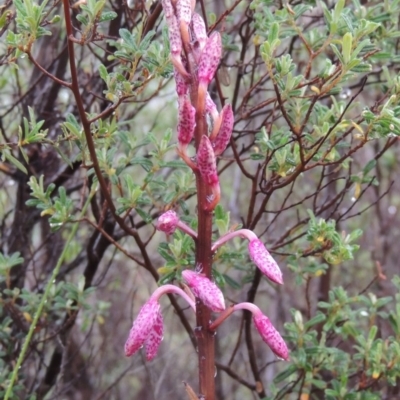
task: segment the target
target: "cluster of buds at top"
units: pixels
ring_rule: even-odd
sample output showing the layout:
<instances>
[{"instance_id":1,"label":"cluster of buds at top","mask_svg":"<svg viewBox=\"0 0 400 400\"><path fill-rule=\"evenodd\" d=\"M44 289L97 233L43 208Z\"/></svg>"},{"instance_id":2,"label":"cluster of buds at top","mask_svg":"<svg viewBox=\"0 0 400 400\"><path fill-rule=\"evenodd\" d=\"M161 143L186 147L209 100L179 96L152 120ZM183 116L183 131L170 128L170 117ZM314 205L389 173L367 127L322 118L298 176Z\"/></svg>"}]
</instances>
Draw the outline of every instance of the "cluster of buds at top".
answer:
<instances>
[{"instance_id":1,"label":"cluster of buds at top","mask_svg":"<svg viewBox=\"0 0 400 400\"><path fill-rule=\"evenodd\" d=\"M174 66L174 75L178 97L178 152L183 159L191 168L199 173L208 190L206 210L213 210L220 198L220 189L216 163L216 156L221 155L228 145L233 129L234 117L231 105L226 105L219 114L216 106L208 92L208 86L214 77L221 59L222 48L221 37L219 33L215 31L208 36L204 21L200 15L194 12L194 0L162 0L165 18L168 26L172 62ZM203 118L206 124L205 114L209 114L212 125L209 129L205 129L194 138L196 124L196 119ZM197 153L194 162L187 154L187 146L195 139L197 147ZM196 87L196 104L192 104L189 88Z\"/></svg>"}]
</instances>

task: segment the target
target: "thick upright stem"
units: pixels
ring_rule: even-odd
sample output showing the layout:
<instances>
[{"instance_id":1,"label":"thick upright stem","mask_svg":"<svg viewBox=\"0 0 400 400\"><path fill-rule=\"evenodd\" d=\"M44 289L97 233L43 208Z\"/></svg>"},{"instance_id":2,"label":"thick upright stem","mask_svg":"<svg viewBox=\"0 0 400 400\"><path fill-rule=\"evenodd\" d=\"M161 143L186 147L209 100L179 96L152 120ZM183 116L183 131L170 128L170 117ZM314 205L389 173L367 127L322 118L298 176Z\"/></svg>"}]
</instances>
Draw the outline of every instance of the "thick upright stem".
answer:
<instances>
[{"instance_id":1,"label":"thick upright stem","mask_svg":"<svg viewBox=\"0 0 400 400\"><path fill-rule=\"evenodd\" d=\"M195 332L197 338L199 370L199 391L205 400L215 400L215 351L214 334L208 330L211 319L211 310L204 306L199 299L197 299L196 308L196 317L197 325ZM212 211L207 210L208 203L207 196L207 186L197 169L196 176L198 214L198 236L196 246L196 268L201 268L202 273L211 279L212 265L211 237L212 233ZM203 135L207 135L207 125L205 117L205 104L198 104L198 99L197 82L193 82L191 86L191 96L192 104L196 104L196 122L195 139L196 146L197 148Z\"/></svg>"}]
</instances>

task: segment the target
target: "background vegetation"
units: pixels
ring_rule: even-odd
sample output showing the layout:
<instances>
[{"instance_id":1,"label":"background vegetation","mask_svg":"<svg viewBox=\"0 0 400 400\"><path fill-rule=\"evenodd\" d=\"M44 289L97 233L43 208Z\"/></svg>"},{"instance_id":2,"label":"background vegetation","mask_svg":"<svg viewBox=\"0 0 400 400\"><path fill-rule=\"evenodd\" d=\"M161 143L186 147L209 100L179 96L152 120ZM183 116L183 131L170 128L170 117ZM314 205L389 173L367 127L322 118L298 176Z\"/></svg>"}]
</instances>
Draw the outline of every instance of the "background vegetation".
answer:
<instances>
[{"instance_id":1,"label":"background vegetation","mask_svg":"<svg viewBox=\"0 0 400 400\"><path fill-rule=\"evenodd\" d=\"M162 7L158 1L122 0L52 1L6 0L0 7L0 393L3 397L13 378L18 378L8 396L17 399L165 399L186 397L182 380L196 388L197 366L193 317L174 296L163 304L167 328L159 357L147 364L142 356L125 359L122 348L134 316L157 284L172 281L194 260L192 240L178 231L171 238L155 231L154 222L163 210L175 208L187 223L195 225L194 176L175 154L177 105ZM339 1L199 0L196 9L207 17L209 31L216 29L223 33L224 55L212 95L217 104L231 103L236 116L232 142L219 161L222 201L215 214L215 232L223 233L241 226L255 230L282 267L286 285L272 287L250 263L245 245L239 240L220 249L215 257L214 276L230 302L256 301L283 334L292 352L289 364L278 361L253 331L250 314L234 315L218 329L216 373L217 399L397 399L400 395L400 280L398 276L399 222L399 140L400 129L399 26L400 1ZM20 369L17 362L23 344L28 347ZM36 327L29 341L25 340L32 322Z\"/></svg>"}]
</instances>

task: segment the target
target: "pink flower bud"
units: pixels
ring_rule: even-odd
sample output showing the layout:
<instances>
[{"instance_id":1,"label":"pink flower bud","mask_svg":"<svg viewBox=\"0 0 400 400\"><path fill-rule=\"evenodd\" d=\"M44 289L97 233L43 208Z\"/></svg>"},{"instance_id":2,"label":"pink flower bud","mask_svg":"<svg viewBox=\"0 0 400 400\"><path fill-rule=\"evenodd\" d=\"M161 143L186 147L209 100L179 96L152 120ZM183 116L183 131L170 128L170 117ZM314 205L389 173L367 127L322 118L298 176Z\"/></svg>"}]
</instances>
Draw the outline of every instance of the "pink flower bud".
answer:
<instances>
[{"instance_id":1,"label":"pink flower bud","mask_svg":"<svg viewBox=\"0 0 400 400\"><path fill-rule=\"evenodd\" d=\"M199 83L205 85L209 84L213 78L218 67L220 61L222 49L221 37L218 32L214 32L208 39L202 52L201 55L198 68L198 75Z\"/></svg>"},{"instance_id":2,"label":"pink flower bud","mask_svg":"<svg viewBox=\"0 0 400 400\"><path fill-rule=\"evenodd\" d=\"M214 150L216 156L220 155L226 148L229 142L232 132L234 121L234 117L231 105L225 105L221 112L221 116L222 120L220 129L215 139L212 143Z\"/></svg>"},{"instance_id":3,"label":"pink flower bud","mask_svg":"<svg viewBox=\"0 0 400 400\"><path fill-rule=\"evenodd\" d=\"M168 30L170 42L170 50L173 57L175 57L180 56L182 49L182 43L180 31L178 23L176 16L173 13L170 18L167 19L167 23L169 28Z\"/></svg>"},{"instance_id":4,"label":"pink flower bud","mask_svg":"<svg viewBox=\"0 0 400 400\"><path fill-rule=\"evenodd\" d=\"M217 172L216 161L213 148L209 139L207 136L203 135L200 142L197 153L197 165L199 169L201 175L208 185L212 186L219 185L218 175Z\"/></svg>"},{"instance_id":5,"label":"pink flower bud","mask_svg":"<svg viewBox=\"0 0 400 400\"><path fill-rule=\"evenodd\" d=\"M205 104L206 110L207 113L211 114L212 117L214 121L218 118L218 113L216 104L214 102L211 97L209 93L207 92L206 96L206 100Z\"/></svg>"},{"instance_id":6,"label":"pink flower bud","mask_svg":"<svg viewBox=\"0 0 400 400\"><path fill-rule=\"evenodd\" d=\"M170 235L174 233L177 227L180 220L176 212L172 210L169 210L161 215L158 219L156 226L156 229L160 231L164 232Z\"/></svg>"},{"instance_id":7,"label":"pink flower bud","mask_svg":"<svg viewBox=\"0 0 400 400\"><path fill-rule=\"evenodd\" d=\"M174 15L174 10L171 0L161 0L162 5L165 17L166 17L167 21Z\"/></svg>"},{"instance_id":8,"label":"pink flower bud","mask_svg":"<svg viewBox=\"0 0 400 400\"><path fill-rule=\"evenodd\" d=\"M174 67L174 77L176 85L176 91L179 97L184 96L188 93L188 85L184 76L178 71L176 67Z\"/></svg>"},{"instance_id":9,"label":"pink flower bud","mask_svg":"<svg viewBox=\"0 0 400 400\"><path fill-rule=\"evenodd\" d=\"M195 108L191 104L189 98L185 96L185 97L180 99L179 104L178 138L179 144L184 146L188 145L191 141L193 137L194 131L196 125L195 118L196 112Z\"/></svg>"},{"instance_id":10,"label":"pink flower bud","mask_svg":"<svg viewBox=\"0 0 400 400\"><path fill-rule=\"evenodd\" d=\"M191 0L178 0L176 6L176 7L178 22L184 22L188 26L190 22L192 17L192 13Z\"/></svg>"},{"instance_id":11,"label":"pink flower bud","mask_svg":"<svg viewBox=\"0 0 400 400\"><path fill-rule=\"evenodd\" d=\"M206 277L193 271L189 270L185 270L181 273L183 277L191 289L195 296L199 298L203 303L205 305L213 311L218 312L222 312L225 308L225 304L223 295L221 291L218 286Z\"/></svg>"},{"instance_id":12,"label":"pink flower bud","mask_svg":"<svg viewBox=\"0 0 400 400\"><path fill-rule=\"evenodd\" d=\"M204 48L208 38L207 35L205 24L203 19L199 14L195 13L192 15L191 26L192 35L194 42L193 44L195 49L198 49L200 54Z\"/></svg>"},{"instance_id":13,"label":"pink flower bud","mask_svg":"<svg viewBox=\"0 0 400 400\"><path fill-rule=\"evenodd\" d=\"M258 239L254 239L250 241L248 247L249 253L252 260L261 271L265 275L272 281L279 284L283 284L282 275L281 271L279 267L262 242Z\"/></svg>"},{"instance_id":14,"label":"pink flower bud","mask_svg":"<svg viewBox=\"0 0 400 400\"><path fill-rule=\"evenodd\" d=\"M284 360L289 360L289 351L285 342L279 333L275 328L267 317L260 312L260 313L253 314L253 321L264 342L265 342L278 357Z\"/></svg>"},{"instance_id":15,"label":"pink flower bud","mask_svg":"<svg viewBox=\"0 0 400 400\"><path fill-rule=\"evenodd\" d=\"M137 352L144 344L148 338L157 323L158 317L160 310L160 306L157 300L151 297L144 305L139 312L138 316L134 322L129 334L128 338L125 344L125 355L130 356Z\"/></svg>"},{"instance_id":16,"label":"pink flower bud","mask_svg":"<svg viewBox=\"0 0 400 400\"><path fill-rule=\"evenodd\" d=\"M151 331L149 335L145 341L146 357L147 360L150 361L156 356L159 347L163 338L163 331L164 331L162 315L160 309L156 316L156 320Z\"/></svg>"}]
</instances>

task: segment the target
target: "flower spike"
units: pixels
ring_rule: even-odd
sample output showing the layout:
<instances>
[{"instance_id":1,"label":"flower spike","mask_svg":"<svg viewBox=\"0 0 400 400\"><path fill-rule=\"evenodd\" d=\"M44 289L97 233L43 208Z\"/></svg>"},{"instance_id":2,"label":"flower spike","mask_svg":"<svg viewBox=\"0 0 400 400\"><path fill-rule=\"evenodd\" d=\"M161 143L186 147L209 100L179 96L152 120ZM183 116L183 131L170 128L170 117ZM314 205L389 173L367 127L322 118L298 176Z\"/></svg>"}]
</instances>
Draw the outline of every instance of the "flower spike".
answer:
<instances>
[{"instance_id":1,"label":"flower spike","mask_svg":"<svg viewBox=\"0 0 400 400\"><path fill-rule=\"evenodd\" d=\"M222 312L225 308L225 303L223 295L221 291L216 284L206 277L200 274L190 270L185 270L182 272L182 276L189 286L196 297L197 297L208 307L213 311L218 312Z\"/></svg>"},{"instance_id":2,"label":"flower spike","mask_svg":"<svg viewBox=\"0 0 400 400\"><path fill-rule=\"evenodd\" d=\"M276 262L265 247L263 243L258 239L254 239L250 241L248 247L249 253L252 260L261 271L265 275L272 281L279 284L283 284L282 273L279 267Z\"/></svg>"}]
</instances>

